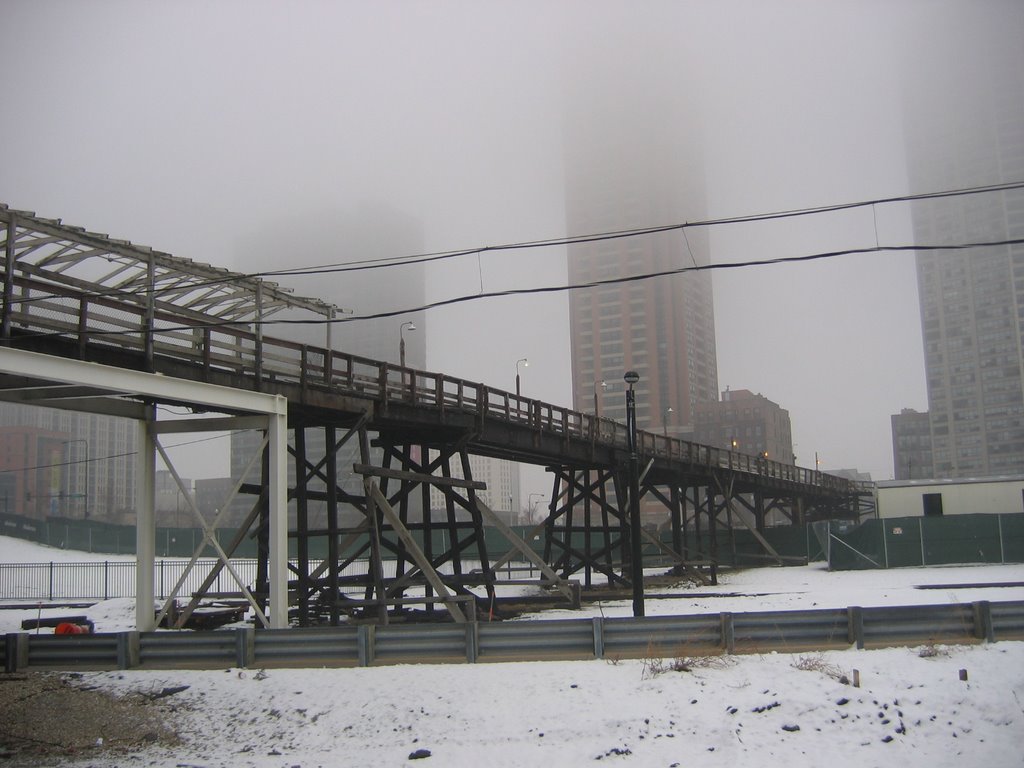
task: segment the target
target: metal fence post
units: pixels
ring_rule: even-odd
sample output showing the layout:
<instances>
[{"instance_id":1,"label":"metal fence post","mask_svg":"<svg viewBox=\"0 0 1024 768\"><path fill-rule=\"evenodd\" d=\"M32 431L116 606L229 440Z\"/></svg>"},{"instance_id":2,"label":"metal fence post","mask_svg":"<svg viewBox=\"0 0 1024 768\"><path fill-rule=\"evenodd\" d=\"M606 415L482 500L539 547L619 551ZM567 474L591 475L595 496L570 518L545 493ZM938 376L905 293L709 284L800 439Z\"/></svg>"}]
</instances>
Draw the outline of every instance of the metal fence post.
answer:
<instances>
[{"instance_id":1,"label":"metal fence post","mask_svg":"<svg viewBox=\"0 0 1024 768\"><path fill-rule=\"evenodd\" d=\"M18 633L7 633L5 637L5 673L12 673L16 672L18 668Z\"/></svg>"},{"instance_id":2,"label":"metal fence post","mask_svg":"<svg viewBox=\"0 0 1024 768\"><path fill-rule=\"evenodd\" d=\"M139 633L136 631L126 631L117 634L117 664L119 669L128 669L138 666L139 662Z\"/></svg>"},{"instance_id":3,"label":"metal fence post","mask_svg":"<svg viewBox=\"0 0 1024 768\"><path fill-rule=\"evenodd\" d=\"M466 659L468 663L476 663L478 656L479 641L478 634L479 623L475 621L471 621L466 624L465 631L466 653Z\"/></svg>"},{"instance_id":4,"label":"metal fence post","mask_svg":"<svg viewBox=\"0 0 1024 768\"><path fill-rule=\"evenodd\" d=\"M883 551L883 561L886 569L889 567L887 543L887 531L888 523L884 518L880 521L881 523Z\"/></svg>"},{"instance_id":5,"label":"metal fence post","mask_svg":"<svg viewBox=\"0 0 1024 768\"><path fill-rule=\"evenodd\" d=\"M732 612L721 613L721 638L722 644L728 654L732 654L735 650L735 632Z\"/></svg>"},{"instance_id":6,"label":"metal fence post","mask_svg":"<svg viewBox=\"0 0 1024 768\"><path fill-rule=\"evenodd\" d=\"M863 649L865 644L864 631L864 624L863 609L858 606L852 606L847 608L848 622L848 643L856 643L857 649Z\"/></svg>"},{"instance_id":7,"label":"metal fence post","mask_svg":"<svg viewBox=\"0 0 1024 768\"><path fill-rule=\"evenodd\" d=\"M255 631L253 627L243 627L235 629L236 653L236 666L243 668L247 668L255 665Z\"/></svg>"},{"instance_id":8,"label":"metal fence post","mask_svg":"<svg viewBox=\"0 0 1024 768\"><path fill-rule=\"evenodd\" d=\"M9 672L13 672L27 667L29 659L29 634L22 632L20 633L7 633L5 640L5 671Z\"/></svg>"},{"instance_id":9,"label":"metal fence post","mask_svg":"<svg viewBox=\"0 0 1024 768\"><path fill-rule=\"evenodd\" d=\"M974 636L985 641L990 643L995 641L994 630L991 612L991 604L987 601L977 601L972 603L972 609L974 624Z\"/></svg>"},{"instance_id":10,"label":"metal fence post","mask_svg":"<svg viewBox=\"0 0 1024 768\"><path fill-rule=\"evenodd\" d=\"M594 655L595 659L603 659L604 657L603 617L597 616L592 618L593 629Z\"/></svg>"},{"instance_id":11,"label":"metal fence post","mask_svg":"<svg viewBox=\"0 0 1024 768\"><path fill-rule=\"evenodd\" d=\"M54 588L54 565L53 561L49 561L49 598L47 599L53 600Z\"/></svg>"},{"instance_id":12,"label":"metal fence post","mask_svg":"<svg viewBox=\"0 0 1024 768\"><path fill-rule=\"evenodd\" d=\"M360 625L358 628L357 643L359 666L366 667L372 663L373 657L373 643L374 645L373 628L371 625Z\"/></svg>"}]
</instances>

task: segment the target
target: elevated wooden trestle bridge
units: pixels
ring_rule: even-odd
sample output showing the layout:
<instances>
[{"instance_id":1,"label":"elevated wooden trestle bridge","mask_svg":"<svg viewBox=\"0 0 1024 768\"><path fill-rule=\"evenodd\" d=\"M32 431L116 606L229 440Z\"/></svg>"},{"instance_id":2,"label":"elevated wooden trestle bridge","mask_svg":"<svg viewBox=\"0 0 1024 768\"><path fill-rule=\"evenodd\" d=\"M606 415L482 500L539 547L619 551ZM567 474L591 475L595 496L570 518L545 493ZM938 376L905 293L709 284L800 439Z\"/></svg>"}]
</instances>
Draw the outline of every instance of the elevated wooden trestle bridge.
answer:
<instances>
[{"instance_id":1,"label":"elevated wooden trestle bridge","mask_svg":"<svg viewBox=\"0 0 1024 768\"><path fill-rule=\"evenodd\" d=\"M265 626L312 623L325 612L332 624L350 610L386 623L390 613L414 603L448 611L456 621L471 620L479 602L494 599L495 571L514 556L535 560L545 583L571 595L564 580L581 575L585 585L629 586L640 571L631 561L628 491L628 437L625 425L481 385L332 350L331 328L340 310L323 301L295 296L275 283L190 261L0 205L3 287L0 339L0 399L129 417L139 421L138 538L140 566L153 558L153 472L158 452L181 483L159 437L172 432L257 428L265 434L261 447L221 510L238 491L255 493L255 502L236 539L222 548L212 536L217 523L193 511L226 570L233 551L248 535L258 538L261 564L256 584L237 584ZM644 529L645 546L657 548L681 573L713 558L720 532L740 524L749 526L771 556L775 553L761 535L767 514L777 510L796 526L816 519L858 518L870 496L860 484L804 468L641 431L638 437L641 497L648 520L652 507L662 508L671 543ZM471 454L545 466L553 478L540 558L483 503L469 463ZM265 335L263 321L280 312L280 318L323 321L326 339L321 347ZM155 405L169 403L222 417L158 421ZM140 567L138 627L149 629L152 588ZM510 542L508 553L487 552L484 526L497 526ZM444 514L426 514L432 487L445 495ZM326 525L313 527L312 503L326 504ZM181 622L208 593L211 581L192 596ZM361 477L360 492L342 481L348 472ZM294 539L298 557L288 562L288 538ZM351 575L356 562L366 562L365 572ZM294 502L294 518L289 525L288 502Z\"/></svg>"}]
</instances>

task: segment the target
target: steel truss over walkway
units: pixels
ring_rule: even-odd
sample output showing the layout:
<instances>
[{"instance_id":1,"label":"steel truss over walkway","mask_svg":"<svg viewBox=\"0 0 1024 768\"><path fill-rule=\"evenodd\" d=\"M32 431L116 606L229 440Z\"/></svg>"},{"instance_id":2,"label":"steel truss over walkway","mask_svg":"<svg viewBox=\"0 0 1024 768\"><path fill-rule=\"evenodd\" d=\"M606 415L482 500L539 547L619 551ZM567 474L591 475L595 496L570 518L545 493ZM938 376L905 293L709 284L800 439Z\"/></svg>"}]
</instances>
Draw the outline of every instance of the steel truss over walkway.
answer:
<instances>
[{"instance_id":1,"label":"steel truss over walkway","mask_svg":"<svg viewBox=\"0 0 1024 768\"><path fill-rule=\"evenodd\" d=\"M236 489L257 499L237 540L217 553L226 569L236 545L250 534L259 542L263 566L255 584L238 586L265 625L284 626L284 594L298 623L337 622L348 612L381 621L413 604L447 612L457 621L470 620L476 604L494 600L494 569L514 556L536 560L546 584L573 595L564 579L582 574L585 584L631 585L636 570L630 560L627 429L622 424L462 380L350 355L332 348L330 329L340 310L321 301L293 296L273 283L190 261L0 206L0 245L3 255L3 301L0 310L0 400L132 417L144 424L143 459L152 468L150 448L167 458L155 437L167 430L238 429L222 419L192 419L184 426L155 422L153 405L164 402L254 423L265 435L252 456L253 478L240 477ZM823 473L650 433L640 433L637 448L642 471L639 494L645 520L663 519L670 544L656 530L642 529L643 540L681 572L693 573L716 557L719 536L743 525L760 535L769 512L777 511L793 524L822 519L859 517L869 496L861 485ZM478 496L484 485L472 479L471 454L545 466L554 478L541 558L498 519ZM263 321L283 311L326 324L324 347L264 335ZM140 553L152 553L152 485L142 482L139 505ZM485 546L484 526L498 526L510 543L499 558ZM430 490L441 491L445 509L430 512ZM288 566L286 536L295 540L296 560ZM191 596L189 611L204 597L206 588ZM766 558L781 560L762 537ZM356 562L368 563L364 572L351 575ZM325 506L325 521L310 511Z\"/></svg>"}]
</instances>

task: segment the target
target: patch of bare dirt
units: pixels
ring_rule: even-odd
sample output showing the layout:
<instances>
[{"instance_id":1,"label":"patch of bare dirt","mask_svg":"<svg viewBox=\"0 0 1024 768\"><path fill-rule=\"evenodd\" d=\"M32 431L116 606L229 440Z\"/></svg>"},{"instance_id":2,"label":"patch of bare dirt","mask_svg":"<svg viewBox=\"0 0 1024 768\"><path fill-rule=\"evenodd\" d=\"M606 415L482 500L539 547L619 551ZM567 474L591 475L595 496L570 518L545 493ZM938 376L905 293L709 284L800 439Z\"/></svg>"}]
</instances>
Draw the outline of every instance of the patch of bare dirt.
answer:
<instances>
[{"instance_id":1,"label":"patch of bare dirt","mask_svg":"<svg viewBox=\"0 0 1024 768\"><path fill-rule=\"evenodd\" d=\"M0 768L53 765L55 760L127 754L159 744L171 746L178 743L178 738L167 723L170 719L165 697L133 694L120 697L89 687L80 675L72 673L32 672L0 675Z\"/></svg>"}]
</instances>

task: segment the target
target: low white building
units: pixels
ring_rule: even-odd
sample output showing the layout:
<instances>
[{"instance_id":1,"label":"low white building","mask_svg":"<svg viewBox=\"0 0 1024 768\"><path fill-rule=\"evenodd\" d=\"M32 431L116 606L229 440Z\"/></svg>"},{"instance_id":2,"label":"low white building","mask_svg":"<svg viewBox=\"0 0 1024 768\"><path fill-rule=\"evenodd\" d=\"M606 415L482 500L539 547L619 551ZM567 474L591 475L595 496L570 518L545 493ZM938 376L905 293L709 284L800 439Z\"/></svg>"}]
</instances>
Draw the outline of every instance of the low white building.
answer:
<instances>
[{"instance_id":1,"label":"low white building","mask_svg":"<svg viewBox=\"0 0 1024 768\"><path fill-rule=\"evenodd\" d=\"M1024 512L1024 474L986 478L980 478L883 481L876 483L876 504L877 516L881 518L912 517L925 517L982 513L991 514L1010 514Z\"/></svg>"}]
</instances>

